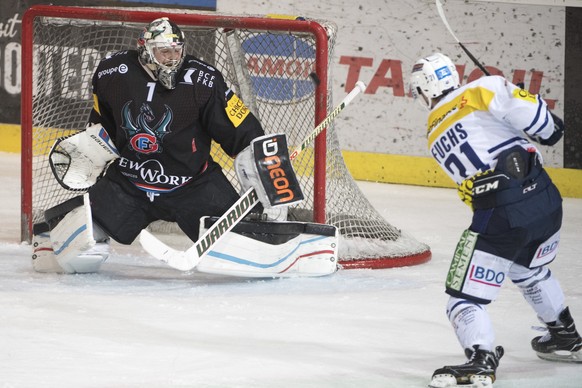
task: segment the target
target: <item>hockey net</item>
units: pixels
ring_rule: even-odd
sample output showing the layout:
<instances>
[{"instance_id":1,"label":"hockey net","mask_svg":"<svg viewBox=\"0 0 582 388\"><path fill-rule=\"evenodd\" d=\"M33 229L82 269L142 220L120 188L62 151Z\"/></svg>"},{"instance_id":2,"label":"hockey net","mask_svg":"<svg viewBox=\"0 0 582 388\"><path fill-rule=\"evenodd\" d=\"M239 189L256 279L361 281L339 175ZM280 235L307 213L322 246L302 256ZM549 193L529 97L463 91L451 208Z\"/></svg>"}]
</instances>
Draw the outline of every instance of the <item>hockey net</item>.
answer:
<instances>
[{"instance_id":1,"label":"hockey net","mask_svg":"<svg viewBox=\"0 0 582 388\"><path fill-rule=\"evenodd\" d=\"M23 17L22 155L22 241L30 241L32 224L43 221L45 210L79 194L61 188L52 175L47 155L56 139L84 128L92 105L91 78L100 59L113 52L135 47L137 38L144 25L157 17L169 16L185 31L187 52L211 64L221 71L229 85L259 118L267 133L285 132L291 149L298 145L332 109L330 63L336 35L336 26L329 21L228 15L187 10L141 11L113 9L47 6L33 6ZM305 196L305 201L289 210L291 220L326 223L337 226L341 235L339 260L344 268L384 268L423 263L430 259L429 247L386 221L374 208L359 189L345 165L334 126L330 125L316 140L314 146L303 151L295 161L294 166ZM213 158L221 164L234 186L240 190L232 165L232 160L214 146ZM150 228L164 234L178 228L158 223ZM312 73L316 73L319 83L315 82Z\"/></svg>"}]
</instances>

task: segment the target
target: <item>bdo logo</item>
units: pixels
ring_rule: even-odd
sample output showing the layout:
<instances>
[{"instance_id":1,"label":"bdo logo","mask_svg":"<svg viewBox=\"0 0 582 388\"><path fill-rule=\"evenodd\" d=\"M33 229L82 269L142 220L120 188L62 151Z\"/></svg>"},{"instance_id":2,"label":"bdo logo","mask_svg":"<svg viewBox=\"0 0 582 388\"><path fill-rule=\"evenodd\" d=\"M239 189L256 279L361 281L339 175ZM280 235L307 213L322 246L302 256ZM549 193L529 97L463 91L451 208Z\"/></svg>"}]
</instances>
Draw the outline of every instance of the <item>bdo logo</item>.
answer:
<instances>
[{"instance_id":1,"label":"bdo logo","mask_svg":"<svg viewBox=\"0 0 582 388\"><path fill-rule=\"evenodd\" d=\"M309 76L315 69L315 50L308 42L299 38L287 35L259 34L242 42L242 47L247 56L247 66L255 90L259 98L275 101L289 101L303 99L314 92L315 87Z\"/></svg>"},{"instance_id":2,"label":"bdo logo","mask_svg":"<svg viewBox=\"0 0 582 388\"><path fill-rule=\"evenodd\" d=\"M471 272L470 280L471 280L497 287L500 287L503 282L505 278L505 272L497 272L493 270L481 267L482 266L473 266Z\"/></svg>"}]
</instances>

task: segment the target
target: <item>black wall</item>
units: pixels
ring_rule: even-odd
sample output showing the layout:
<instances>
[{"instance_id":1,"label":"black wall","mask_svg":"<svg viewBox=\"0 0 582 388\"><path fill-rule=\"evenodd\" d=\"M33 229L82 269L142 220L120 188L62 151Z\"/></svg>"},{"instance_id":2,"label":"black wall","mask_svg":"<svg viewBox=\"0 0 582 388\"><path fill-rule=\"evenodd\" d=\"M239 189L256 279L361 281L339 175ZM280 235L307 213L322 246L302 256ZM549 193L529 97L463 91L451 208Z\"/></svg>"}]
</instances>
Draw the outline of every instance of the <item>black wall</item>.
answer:
<instances>
[{"instance_id":1,"label":"black wall","mask_svg":"<svg viewBox=\"0 0 582 388\"><path fill-rule=\"evenodd\" d=\"M566 14L565 60L564 113L565 131L564 138L564 167L569 168L582 169L582 7L566 7Z\"/></svg>"}]
</instances>

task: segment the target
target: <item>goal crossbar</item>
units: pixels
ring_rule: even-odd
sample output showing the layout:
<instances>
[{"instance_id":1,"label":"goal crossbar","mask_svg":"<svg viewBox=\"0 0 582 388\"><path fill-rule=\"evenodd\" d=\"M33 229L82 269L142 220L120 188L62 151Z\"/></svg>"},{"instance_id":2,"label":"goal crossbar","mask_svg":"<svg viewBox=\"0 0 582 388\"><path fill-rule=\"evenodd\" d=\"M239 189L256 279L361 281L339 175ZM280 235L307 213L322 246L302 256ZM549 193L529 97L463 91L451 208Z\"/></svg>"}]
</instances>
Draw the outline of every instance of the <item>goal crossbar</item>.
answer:
<instances>
[{"instance_id":1,"label":"goal crossbar","mask_svg":"<svg viewBox=\"0 0 582 388\"><path fill-rule=\"evenodd\" d=\"M96 64L103 57L117 51L132 49L144 25L159 17L168 16L182 28L186 35L186 50L220 70L230 87L259 119L267 133L286 133L290 147L297 146L316 125L323 121L333 108L331 62L337 28L333 22L304 18L284 18L277 16L234 15L178 9L158 10L139 10L124 8L79 7L36 5L27 10L22 19L22 85L21 100L22 149L21 240L31 242L33 225L43 220L45 210L79 193L68 192L57 185L48 166L46 154L56 139L83 129L92 105L90 82ZM431 255L429 247L390 223L372 206L351 176L343 159L335 125L331 123L299 157L294 166L306 199L289 209L289 220L332 224L340 231L340 263L346 268L383 268L418 264L428 261ZM232 160L214 144L211 153L237 190L242 191L232 168ZM166 230L166 225L153 225L148 230L173 235L177 228ZM355 85L345 85L346 91Z\"/></svg>"}]
</instances>

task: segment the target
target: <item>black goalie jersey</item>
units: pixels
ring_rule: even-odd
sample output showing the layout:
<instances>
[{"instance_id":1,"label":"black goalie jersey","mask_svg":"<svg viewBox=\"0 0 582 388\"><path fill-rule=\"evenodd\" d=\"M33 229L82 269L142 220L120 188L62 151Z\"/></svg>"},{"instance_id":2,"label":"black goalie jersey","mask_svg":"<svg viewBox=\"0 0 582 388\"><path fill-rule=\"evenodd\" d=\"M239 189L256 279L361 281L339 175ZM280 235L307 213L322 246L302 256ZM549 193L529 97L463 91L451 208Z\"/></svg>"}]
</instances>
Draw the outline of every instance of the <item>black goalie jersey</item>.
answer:
<instances>
[{"instance_id":1,"label":"black goalie jersey","mask_svg":"<svg viewBox=\"0 0 582 388\"><path fill-rule=\"evenodd\" d=\"M123 175L138 188L149 193L168 193L192 181L211 163L210 154L211 140L215 140L228 155L235 156L256 137L263 135L263 129L258 121L242 102L227 86L220 72L211 66L187 54L178 75L176 88L170 91L154 80L139 63L137 51L129 50L116 53L102 60L93 76L94 105L89 121L93 123L101 123L113 140L120 153L116 166Z\"/></svg>"}]
</instances>

